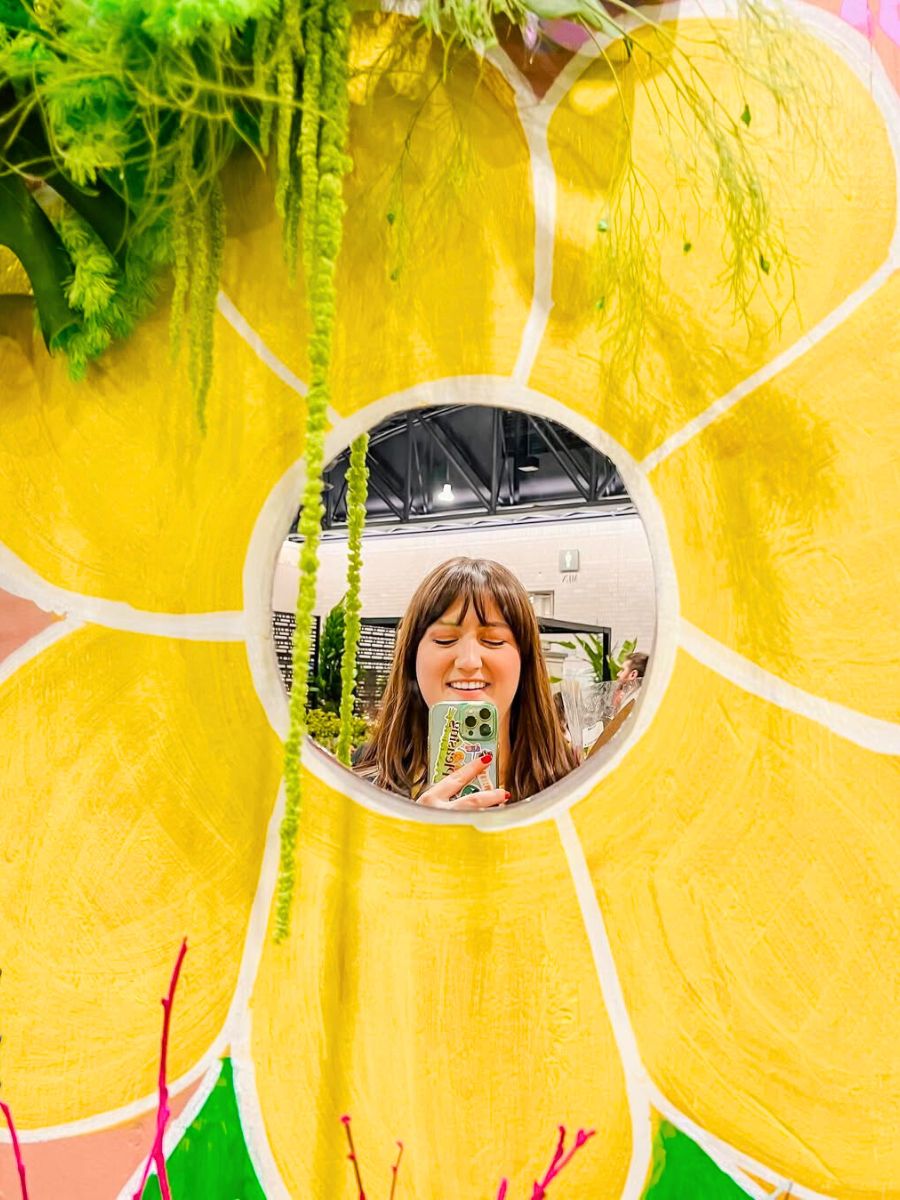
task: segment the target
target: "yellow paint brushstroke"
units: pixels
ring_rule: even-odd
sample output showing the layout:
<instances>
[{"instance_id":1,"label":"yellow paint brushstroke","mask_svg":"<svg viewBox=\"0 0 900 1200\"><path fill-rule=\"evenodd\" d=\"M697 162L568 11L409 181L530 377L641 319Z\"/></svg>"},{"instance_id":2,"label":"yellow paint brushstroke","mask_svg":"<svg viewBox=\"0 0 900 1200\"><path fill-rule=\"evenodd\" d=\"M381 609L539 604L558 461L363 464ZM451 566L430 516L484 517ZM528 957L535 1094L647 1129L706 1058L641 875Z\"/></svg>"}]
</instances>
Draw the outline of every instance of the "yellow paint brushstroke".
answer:
<instances>
[{"instance_id":1,"label":"yellow paint brushstroke","mask_svg":"<svg viewBox=\"0 0 900 1200\"><path fill-rule=\"evenodd\" d=\"M668 1099L707 1130L777 1172L841 1200L893 1200L900 1195L900 1150L895 1117L900 1105L900 1040L897 1035L897 1004L900 991L900 835L896 818L898 765L739 690L681 653L667 694L650 730L622 763L573 813L610 933L612 948L645 1065Z\"/></svg>"},{"instance_id":2,"label":"yellow paint brushstroke","mask_svg":"<svg viewBox=\"0 0 900 1200\"><path fill-rule=\"evenodd\" d=\"M347 212L338 270L332 404L345 415L383 396L425 381L466 374L510 374L515 363L533 292L534 219L529 155L509 88L492 64L452 53L445 64L443 48L434 45L420 96L399 96L387 82L380 85L368 105L351 107L352 172L345 184ZM272 207L270 187L247 162L229 187L230 227L235 234L226 250L223 288L274 353L301 379L308 378L305 354L305 300L301 283L289 286L282 258L280 226Z\"/></svg>"},{"instance_id":3,"label":"yellow paint brushstroke","mask_svg":"<svg viewBox=\"0 0 900 1200\"><path fill-rule=\"evenodd\" d=\"M650 477L665 510L681 593L682 612L693 624L793 685L876 717L900 720L900 625L895 618L900 567L900 480L896 466L900 452L900 409L897 368L900 357L900 273L832 333L771 382L748 397L659 466Z\"/></svg>"},{"instance_id":4,"label":"yellow paint brushstroke","mask_svg":"<svg viewBox=\"0 0 900 1200\"><path fill-rule=\"evenodd\" d=\"M0 540L49 582L90 596L127 602L137 608L178 613L242 608L242 570L251 533L262 504L281 475L303 450L304 401L267 369L221 317L216 323L216 354L205 436L200 430L186 370L186 350L177 367L171 366L166 306L144 319L126 343L111 348L81 383L70 381L64 356L49 357L34 327L31 300L8 298L0 327L0 377L4 382L0 419Z\"/></svg>"},{"instance_id":5,"label":"yellow paint brushstroke","mask_svg":"<svg viewBox=\"0 0 900 1200\"><path fill-rule=\"evenodd\" d=\"M281 750L256 701L241 645L182 642L84 627L56 643L16 672L0 691L0 728L8 732L0 751L0 841L3 857L0 885L4 1094L23 1130L90 1117L155 1092L162 1015L160 1006L183 935L190 942L172 1024L169 1077L174 1080L194 1067L220 1033L234 990L261 859L265 830L278 785Z\"/></svg>"},{"instance_id":6,"label":"yellow paint brushstroke","mask_svg":"<svg viewBox=\"0 0 900 1200\"><path fill-rule=\"evenodd\" d=\"M646 279L650 297L636 378L624 364L608 385L600 385L613 345L624 327L611 296L602 324L597 310L596 247L614 234L597 232L598 221L611 218L610 203L628 132L616 80L603 60L590 67L550 120L549 141L558 182L557 235L553 282L554 304L530 382L597 422L639 459L788 346L860 286L886 259L896 219L895 168L883 117L860 81L828 48L803 38L808 95L799 106L813 128L794 132L765 89L745 76L739 83L712 38L737 38L733 22L667 22L664 33L638 35L663 62L671 54L668 39L697 54L698 39L706 38L701 67L718 102L737 119L746 102L752 114L751 126L741 134L755 145L774 227L780 228L795 263L793 276L766 277L751 304L753 336L736 317L723 277L725 229L710 176L699 204L694 203L666 160L669 147L684 161L692 161L687 137L700 137L689 125L687 135L673 123L661 134L654 111L675 103L671 81L657 70L644 81L636 74L640 53L618 71L651 228L663 216L669 228L660 235L662 254L658 297L654 298L655 281ZM776 330L773 315L789 303L794 288L796 300ZM592 112L586 113L579 98L586 87L591 88Z\"/></svg>"},{"instance_id":7,"label":"yellow paint brushstroke","mask_svg":"<svg viewBox=\"0 0 900 1200\"><path fill-rule=\"evenodd\" d=\"M277 947L267 940L252 1001L252 1053L266 1133L288 1191L329 1200L349 1186L341 1114L351 1113L359 1153L370 1177L387 1159L396 1138L404 1139L402 1194L412 1200L448 1200L461 1196L494 1196L502 1174L510 1175L510 1195L524 1195L549 1160L557 1124L597 1127L598 1135L566 1171L568 1194L618 1199L628 1167L631 1139L621 1066L594 972L591 953L557 832L551 823L505 835L401 822L363 810L315 780L308 779L298 856L298 890L290 943Z\"/></svg>"}]
</instances>

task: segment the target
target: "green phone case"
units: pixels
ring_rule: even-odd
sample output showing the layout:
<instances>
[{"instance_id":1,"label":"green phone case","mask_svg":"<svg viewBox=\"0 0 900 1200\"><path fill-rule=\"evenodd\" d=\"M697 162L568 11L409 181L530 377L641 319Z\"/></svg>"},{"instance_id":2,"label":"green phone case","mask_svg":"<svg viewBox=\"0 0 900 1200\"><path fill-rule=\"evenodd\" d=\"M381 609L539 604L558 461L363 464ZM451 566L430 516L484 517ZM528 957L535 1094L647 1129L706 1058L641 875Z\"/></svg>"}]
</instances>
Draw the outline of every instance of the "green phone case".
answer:
<instances>
[{"instance_id":1,"label":"green phone case","mask_svg":"<svg viewBox=\"0 0 900 1200\"><path fill-rule=\"evenodd\" d=\"M428 787L455 770L488 752L492 754L492 760L472 783L463 788L459 795L498 788L498 767L497 756L498 720L496 707L488 701L468 702L454 701L437 703L429 711L428 758L429 762Z\"/></svg>"}]
</instances>

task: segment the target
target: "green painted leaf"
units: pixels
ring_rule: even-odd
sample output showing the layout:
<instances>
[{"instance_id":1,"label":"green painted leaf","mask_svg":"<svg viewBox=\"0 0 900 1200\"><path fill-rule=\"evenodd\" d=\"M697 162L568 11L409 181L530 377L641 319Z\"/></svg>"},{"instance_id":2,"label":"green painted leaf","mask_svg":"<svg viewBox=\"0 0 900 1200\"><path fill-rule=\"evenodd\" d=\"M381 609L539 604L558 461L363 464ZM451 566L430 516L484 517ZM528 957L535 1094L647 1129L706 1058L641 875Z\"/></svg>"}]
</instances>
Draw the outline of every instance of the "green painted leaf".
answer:
<instances>
[{"instance_id":1,"label":"green painted leaf","mask_svg":"<svg viewBox=\"0 0 900 1200\"><path fill-rule=\"evenodd\" d=\"M246 1148L234 1091L231 1059L225 1059L218 1079L204 1106L168 1158L167 1165L173 1200L251 1200L266 1200ZM161 1200L158 1180L153 1174L146 1184L142 1200Z\"/></svg>"},{"instance_id":2,"label":"green painted leaf","mask_svg":"<svg viewBox=\"0 0 900 1200\"><path fill-rule=\"evenodd\" d=\"M700 1147L668 1121L661 1121L654 1137L652 1170L642 1200L748 1200L748 1194L720 1169Z\"/></svg>"}]
</instances>

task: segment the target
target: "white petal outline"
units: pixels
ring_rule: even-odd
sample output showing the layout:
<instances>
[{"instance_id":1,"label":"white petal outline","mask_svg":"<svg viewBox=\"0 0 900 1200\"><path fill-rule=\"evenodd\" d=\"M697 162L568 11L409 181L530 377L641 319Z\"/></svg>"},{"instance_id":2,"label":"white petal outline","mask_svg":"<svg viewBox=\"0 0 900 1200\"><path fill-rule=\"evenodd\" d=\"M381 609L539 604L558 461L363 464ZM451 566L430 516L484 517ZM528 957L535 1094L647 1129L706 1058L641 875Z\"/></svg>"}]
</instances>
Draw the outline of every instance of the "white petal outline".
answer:
<instances>
[{"instance_id":1,"label":"white petal outline","mask_svg":"<svg viewBox=\"0 0 900 1200\"><path fill-rule=\"evenodd\" d=\"M333 757L313 745L308 756L309 767L319 778L366 808L405 820L454 825L471 824L485 830L504 830L548 819L578 803L635 746L651 723L667 689L677 653L679 612L678 587L663 512L645 474L625 449L596 424L547 395L502 376L454 376L415 385L366 406L335 425L326 439L326 461L336 455L359 435L391 415L413 409L462 402L528 412L560 422L614 461L642 519L654 563L657 623L650 669L642 688L628 733L613 740L592 760L527 804L487 813L425 810L388 794L341 767ZM254 530L244 572L247 625L254 635L248 654L254 685L274 730L283 738L288 726L287 699L276 670L271 641L271 586L278 549L292 519L303 478L302 459L291 466L270 494Z\"/></svg>"},{"instance_id":2,"label":"white petal outline","mask_svg":"<svg viewBox=\"0 0 900 1200\"><path fill-rule=\"evenodd\" d=\"M213 1091L221 1076L223 1064L219 1058L206 1072L199 1087L191 1097L178 1117L169 1124L163 1138L163 1153L167 1161L190 1126L199 1115ZM131 1176L117 1194L116 1200L132 1200L135 1191L140 1183L146 1161L152 1146L148 1145L140 1163ZM147 1179L158 1174L154 1164L151 1169Z\"/></svg>"}]
</instances>

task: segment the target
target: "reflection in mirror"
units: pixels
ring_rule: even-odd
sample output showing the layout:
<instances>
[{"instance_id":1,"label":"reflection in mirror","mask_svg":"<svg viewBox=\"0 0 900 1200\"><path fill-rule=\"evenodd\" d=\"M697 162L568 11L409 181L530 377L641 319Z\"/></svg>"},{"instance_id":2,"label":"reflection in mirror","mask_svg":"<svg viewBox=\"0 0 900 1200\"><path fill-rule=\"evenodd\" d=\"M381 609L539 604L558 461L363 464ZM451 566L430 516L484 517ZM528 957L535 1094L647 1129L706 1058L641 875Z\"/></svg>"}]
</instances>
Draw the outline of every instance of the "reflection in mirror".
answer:
<instances>
[{"instance_id":1,"label":"reflection in mirror","mask_svg":"<svg viewBox=\"0 0 900 1200\"><path fill-rule=\"evenodd\" d=\"M653 571L645 530L614 464L565 426L535 414L473 405L448 405L396 414L370 430L365 528L362 545L361 618L352 734L354 770L375 783L427 807L482 809L527 800L626 733L652 656L656 616ZM327 751L335 752L339 731L348 537L348 449L326 468L317 602L309 663L309 732ZM274 580L273 625L275 648L285 687L289 690L299 550L296 522L280 552Z\"/></svg>"}]
</instances>

